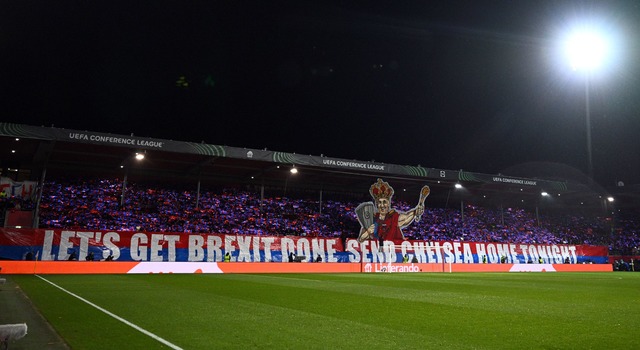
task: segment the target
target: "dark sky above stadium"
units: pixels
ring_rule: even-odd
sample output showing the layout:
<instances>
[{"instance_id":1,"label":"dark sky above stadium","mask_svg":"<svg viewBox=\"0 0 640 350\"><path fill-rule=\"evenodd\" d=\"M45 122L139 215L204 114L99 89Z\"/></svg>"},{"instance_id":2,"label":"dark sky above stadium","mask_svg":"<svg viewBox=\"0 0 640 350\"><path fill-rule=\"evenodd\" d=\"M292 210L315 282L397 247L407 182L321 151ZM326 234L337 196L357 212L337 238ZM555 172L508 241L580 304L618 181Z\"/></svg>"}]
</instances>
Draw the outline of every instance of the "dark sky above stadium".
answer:
<instances>
[{"instance_id":1,"label":"dark sky above stadium","mask_svg":"<svg viewBox=\"0 0 640 350\"><path fill-rule=\"evenodd\" d=\"M596 180L607 187L619 180L629 184L640 184L640 1L621 1L248 1L1 1L0 6L0 80L2 121L150 137L289 152L475 172L549 178L576 176L587 171L585 75L572 70L560 52L562 38L578 23L590 23L605 32L614 51L604 66L590 75L589 102L591 114L593 161Z\"/></svg>"}]
</instances>

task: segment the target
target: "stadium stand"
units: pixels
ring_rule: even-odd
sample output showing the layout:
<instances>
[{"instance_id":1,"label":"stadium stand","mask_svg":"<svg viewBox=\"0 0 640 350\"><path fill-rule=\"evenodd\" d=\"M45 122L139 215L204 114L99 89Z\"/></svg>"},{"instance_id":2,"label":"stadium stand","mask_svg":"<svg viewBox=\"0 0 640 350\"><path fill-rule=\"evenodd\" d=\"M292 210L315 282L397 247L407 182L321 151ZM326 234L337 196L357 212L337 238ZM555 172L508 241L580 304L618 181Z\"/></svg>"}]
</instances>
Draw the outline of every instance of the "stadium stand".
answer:
<instances>
[{"instance_id":1,"label":"stadium stand","mask_svg":"<svg viewBox=\"0 0 640 350\"><path fill-rule=\"evenodd\" d=\"M558 243L607 245L611 255L638 255L638 231L640 227L640 187L591 188L584 179L554 168L553 179L544 180L535 177L535 172L489 175L457 170L448 170L353 160L252 149L85 131L0 123L0 145L15 152L1 156L2 178L17 182L31 181L31 196L24 198L11 196L0 198L0 214L30 212L34 213L33 228L76 228L102 230L270 235L354 237L360 229L354 210L362 202L371 200L367 190L377 177L386 178L396 189L392 207L405 211L415 205L420 188L426 184L432 188L422 220L404 229L405 237L422 240L452 240L524 243ZM139 164L131 157L137 151L143 151L149 160ZM616 203L608 207L605 199L608 194L616 194ZM551 200L541 200L541 190L553 192ZM293 165L302 171L291 177L288 169ZM465 188L460 191L451 188L460 181ZM36 196L39 184L43 184L41 195Z\"/></svg>"},{"instance_id":2,"label":"stadium stand","mask_svg":"<svg viewBox=\"0 0 640 350\"><path fill-rule=\"evenodd\" d=\"M44 185L40 211L40 228L80 228L90 230L107 230L161 232L221 233L226 234L319 236L332 237L354 237L360 228L354 211L359 202L327 200L320 205L319 200L279 196L261 198L260 193L234 188L203 190L198 197L194 190L174 189L155 184L129 183L124 193L125 199L121 207L122 181L117 179L77 179L70 181L49 181ZM478 206L470 203L465 205L462 211L458 208L427 207L422 220L404 229L405 237L421 240L446 240L529 243L606 245L614 254L635 255L640 244L638 217L631 215L599 216L595 217L556 213L538 215L523 208L492 208ZM408 210L412 205L403 201L395 201L393 206L399 210ZM33 204L25 202L23 206L28 207Z\"/></svg>"}]
</instances>

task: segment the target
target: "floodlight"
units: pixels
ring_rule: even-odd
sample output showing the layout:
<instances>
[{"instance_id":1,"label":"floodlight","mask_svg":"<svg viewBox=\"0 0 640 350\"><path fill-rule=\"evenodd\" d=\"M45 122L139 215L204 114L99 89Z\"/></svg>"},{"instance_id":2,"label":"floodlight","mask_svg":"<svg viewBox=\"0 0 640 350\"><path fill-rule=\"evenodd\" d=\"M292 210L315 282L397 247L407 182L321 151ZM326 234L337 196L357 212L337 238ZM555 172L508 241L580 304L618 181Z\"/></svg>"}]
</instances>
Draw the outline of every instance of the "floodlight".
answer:
<instances>
[{"instance_id":1,"label":"floodlight","mask_svg":"<svg viewBox=\"0 0 640 350\"><path fill-rule=\"evenodd\" d=\"M453 186L457 189L460 189L464 187L460 184L458 183L457 183Z\"/></svg>"},{"instance_id":2,"label":"floodlight","mask_svg":"<svg viewBox=\"0 0 640 350\"><path fill-rule=\"evenodd\" d=\"M145 158L145 154L144 153L136 152L135 157L135 159L139 161L144 159Z\"/></svg>"},{"instance_id":3,"label":"floodlight","mask_svg":"<svg viewBox=\"0 0 640 350\"><path fill-rule=\"evenodd\" d=\"M572 32L567 38L565 45L566 55L573 70L591 71L601 66L604 62L609 51L609 44L605 37L600 33L593 29L588 29L582 28Z\"/></svg>"},{"instance_id":4,"label":"floodlight","mask_svg":"<svg viewBox=\"0 0 640 350\"><path fill-rule=\"evenodd\" d=\"M294 166L290 169L291 174L297 174L298 172L297 168Z\"/></svg>"}]
</instances>

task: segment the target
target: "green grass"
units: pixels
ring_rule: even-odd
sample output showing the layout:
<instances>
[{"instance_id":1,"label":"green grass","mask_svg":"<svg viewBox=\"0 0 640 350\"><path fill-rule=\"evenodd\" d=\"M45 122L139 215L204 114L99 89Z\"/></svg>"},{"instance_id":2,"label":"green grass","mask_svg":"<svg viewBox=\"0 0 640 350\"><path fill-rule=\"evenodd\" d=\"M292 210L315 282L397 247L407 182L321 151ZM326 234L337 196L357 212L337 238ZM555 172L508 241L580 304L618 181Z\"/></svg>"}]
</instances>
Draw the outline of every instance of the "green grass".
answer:
<instances>
[{"instance_id":1,"label":"green grass","mask_svg":"<svg viewBox=\"0 0 640 350\"><path fill-rule=\"evenodd\" d=\"M562 349L640 349L640 337L637 333L640 310L640 273L475 273L471 274L345 274L177 275L171 274L139 275L48 275L44 278L155 334L184 349L228 349L267 348L290 349ZM74 349L159 349L168 347L71 296L35 276L12 276L51 324Z\"/></svg>"}]
</instances>

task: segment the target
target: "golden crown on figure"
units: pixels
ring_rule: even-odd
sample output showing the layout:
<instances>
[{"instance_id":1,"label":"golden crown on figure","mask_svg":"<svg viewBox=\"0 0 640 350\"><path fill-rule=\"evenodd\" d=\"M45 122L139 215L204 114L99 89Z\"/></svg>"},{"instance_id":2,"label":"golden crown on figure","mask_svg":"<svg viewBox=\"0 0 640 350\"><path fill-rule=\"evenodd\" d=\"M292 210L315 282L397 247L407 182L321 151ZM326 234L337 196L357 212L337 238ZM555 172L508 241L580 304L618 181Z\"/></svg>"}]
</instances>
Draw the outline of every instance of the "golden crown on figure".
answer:
<instances>
[{"instance_id":1,"label":"golden crown on figure","mask_svg":"<svg viewBox=\"0 0 640 350\"><path fill-rule=\"evenodd\" d=\"M378 181L371 186L369 191L373 199L377 200L381 198L386 198L384 199L390 200L394 193L393 188L386 182L380 179L376 179Z\"/></svg>"}]
</instances>

